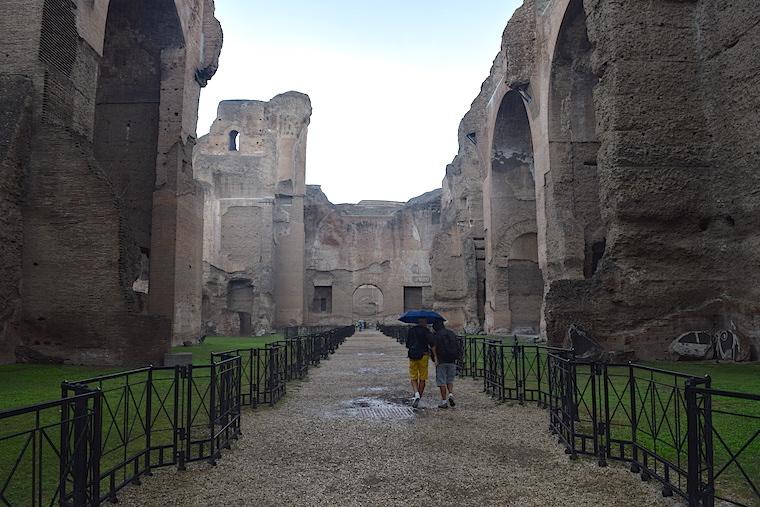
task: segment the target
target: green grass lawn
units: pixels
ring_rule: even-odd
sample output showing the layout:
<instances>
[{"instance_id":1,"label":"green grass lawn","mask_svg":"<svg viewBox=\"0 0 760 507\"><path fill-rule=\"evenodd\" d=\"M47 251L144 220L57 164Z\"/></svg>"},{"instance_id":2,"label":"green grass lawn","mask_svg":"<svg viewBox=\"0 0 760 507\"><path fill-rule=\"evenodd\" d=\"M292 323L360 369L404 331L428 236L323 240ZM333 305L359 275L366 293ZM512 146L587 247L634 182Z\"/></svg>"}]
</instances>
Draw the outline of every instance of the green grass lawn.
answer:
<instances>
[{"instance_id":1,"label":"green grass lawn","mask_svg":"<svg viewBox=\"0 0 760 507\"><path fill-rule=\"evenodd\" d=\"M211 353L218 352L223 352L238 349L261 348L268 343L282 339L282 335L270 335L265 337L248 337L244 338L228 337L208 337L203 344L198 344L191 347L177 347L172 350L179 352L184 352L188 351L193 353L193 364L208 364L209 362Z\"/></svg>"},{"instance_id":2,"label":"green grass lawn","mask_svg":"<svg viewBox=\"0 0 760 507\"><path fill-rule=\"evenodd\" d=\"M757 505L759 501L743 475L750 477L757 487L760 481L760 403L756 401L712 395L712 414L716 492L720 495L748 505ZM686 444L687 424L684 395L684 378L663 373L654 373L642 368L634 368L636 390L638 427L636 443L686 469L687 454ZM755 394L760 393L760 363L675 362L661 361L642 365L697 377L710 376L714 389ZM632 441L629 372L628 367L608 367L607 397L610 416L610 438L625 441ZM504 359L505 385L512 396L516 393L515 370L526 370L526 389L546 392L547 386L546 356L544 351L537 359L535 348L527 347L518 367L511 347L504 347ZM575 424L576 433L592 435L592 384L588 366L577 366L577 390L578 414ZM604 377L598 376L594 378L599 407L604 407ZM480 344L470 351L479 356L468 364L483 367L483 348ZM671 481L685 489L685 481L678 481L675 473L671 471ZM650 466L663 473L662 466L649 461ZM540 385L536 373L540 362L542 375ZM613 446L612 455L620 453L618 447ZM624 455L630 459L631 451L629 446ZM510 346L514 340L510 337L504 342ZM576 446L581 448L581 440L577 439ZM738 460L731 458L738 453ZM498 360L498 355L489 361Z\"/></svg>"},{"instance_id":3,"label":"green grass lawn","mask_svg":"<svg viewBox=\"0 0 760 507\"><path fill-rule=\"evenodd\" d=\"M63 380L76 381L120 371L124 368L102 367L91 367L64 365L10 364L0 366L0 410L24 406L60 398L60 385ZM263 347L267 343L281 339L278 334L265 337L208 337L203 344L186 347L180 346L172 349L177 352L193 352L193 364L209 364L211 352L219 352L235 349Z\"/></svg>"},{"instance_id":4,"label":"green grass lawn","mask_svg":"<svg viewBox=\"0 0 760 507\"><path fill-rule=\"evenodd\" d=\"M712 395L712 418L715 473L715 485L717 494L748 505L757 505L759 501L744 475L752 479L756 488L760 482L760 411L760 401ZM635 369L638 426L637 439L639 444L683 468L687 468L688 449L686 444L688 423L686 416L684 392L685 379L662 373L652 373L643 369ZM701 377L709 374L714 389L755 394L760 393L760 363L674 362L647 362L650 367ZM630 413L630 388L627 368L610 368L609 395L611 416L610 431L612 439L630 440L632 435ZM588 374L578 371L579 390L586 389L580 408L580 421L576 427L590 433ZM660 474L665 470L661 465L655 468ZM684 479L679 485L685 489L686 483ZM738 454L737 461L731 458ZM672 479L678 476L671 473Z\"/></svg>"},{"instance_id":5,"label":"green grass lawn","mask_svg":"<svg viewBox=\"0 0 760 507\"><path fill-rule=\"evenodd\" d=\"M30 504L32 477L36 472L36 483L42 485L40 493L43 504L51 503L58 479L57 445L60 440L60 412L57 406L35 413L24 414L4 419L0 427L0 487L7 483L8 487L3 494L12 506ZM142 372L89 385L102 388L104 409L101 472L123 462L126 457L140 452L145 446L144 418L138 415L146 412L147 388L147 373ZM61 398L61 381L78 381L122 371L123 368L107 368L55 365L12 364L0 366L0 410L22 407ZM151 399L153 404L152 431L152 445L171 444L173 437L172 427L174 371L155 370L153 376ZM190 347L176 347L174 351L192 351L194 366L209 365L211 353L236 349L259 348L282 337L273 335L261 338L210 337L202 344ZM193 372L194 383L192 417L193 433L207 431L206 399L209 380L209 368L199 368ZM33 468L33 453L42 457L45 468L35 472ZM38 425L45 429L34 433L27 432ZM116 478L129 478L122 471Z\"/></svg>"}]
</instances>

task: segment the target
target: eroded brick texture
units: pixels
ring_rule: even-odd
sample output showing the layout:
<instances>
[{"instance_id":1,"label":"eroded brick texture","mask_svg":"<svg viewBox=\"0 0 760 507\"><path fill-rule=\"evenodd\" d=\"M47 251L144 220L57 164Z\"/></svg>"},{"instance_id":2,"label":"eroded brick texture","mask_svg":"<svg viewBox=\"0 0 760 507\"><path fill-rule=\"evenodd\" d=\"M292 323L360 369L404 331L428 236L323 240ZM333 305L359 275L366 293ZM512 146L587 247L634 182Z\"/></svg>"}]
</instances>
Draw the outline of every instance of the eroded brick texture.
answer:
<instances>
[{"instance_id":1,"label":"eroded brick texture","mask_svg":"<svg viewBox=\"0 0 760 507\"><path fill-rule=\"evenodd\" d=\"M305 150L312 105L307 95L289 91L268 101L225 101L219 104L217 117L208 136L201 137L194 156L195 175L202 183L205 196L203 243L203 312L204 332L231 335L269 334L274 328L303 324Z\"/></svg>"},{"instance_id":2,"label":"eroded brick texture","mask_svg":"<svg viewBox=\"0 0 760 507\"><path fill-rule=\"evenodd\" d=\"M0 350L4 360L41 361L93 364L158 364L171 343L200 336L202 194L192 176L191 158L200 87L215 71L222 37L210 0L111 1L107 2L48 0L11 2L4 5L12 15L0 19L2 100L14 97L20 108L26 102L21 92L27 89L29 112L8 119L8 129L3 128L3 172L0 202L14 226L3 227L3 268L10 270L0 290L0 295L13 299L13 285L20 286L21 305L9 305L10 322L6 317L6 306L0 314ZM30 119L31 131L18 136L25 116ZM8 84L6 76L23 76L17 83ZM20 284L17 267L18 251L20 247ZM202 38L210 41L201 52ZM18 174L23 180L19 197ZM195 74L204 70L203 80Z\"/></svg>"},{"instance_id":3,"label":"eroded brick texture","mask_svg":"<svg viewBox=\"0 0 760 507\"><path fill-rule=\"evenodd\" d=\"M319 186L308 186L306 196L306 278L304 294L308 325L337 325L362 319L369 322L385 321L397 323L398 316L408 309L432 308L437 303L433 291L430 259L434 238L440 231L440 213L441 191L437 190L424 194L405 203L382 201L362 201L357 204L331 204Z\"/></svg>"}]
</instances>

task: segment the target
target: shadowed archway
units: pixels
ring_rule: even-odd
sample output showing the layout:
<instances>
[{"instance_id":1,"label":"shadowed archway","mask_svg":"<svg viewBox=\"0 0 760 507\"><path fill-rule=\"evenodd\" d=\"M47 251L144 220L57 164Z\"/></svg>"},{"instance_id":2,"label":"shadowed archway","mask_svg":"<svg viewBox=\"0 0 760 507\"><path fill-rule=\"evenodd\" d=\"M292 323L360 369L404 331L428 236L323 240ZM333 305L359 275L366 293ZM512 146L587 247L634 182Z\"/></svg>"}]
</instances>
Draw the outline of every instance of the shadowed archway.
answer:
<instances>
[{"instance_id":1,"label":"shadowed archway","mask_svg":"<svg viewBox=\"0 0 760 507\"><path fill-rule=\"evenodd\" d=\"M524 331L537 332L538 326L533 315L540 315L540 298L521 299L515 295L535 292L536 279L542 281L537 262L538 254L536 240L536 204L533 147L529 119L521 94L516 91L510 91L503 97L496 119L492 146L490 170L487 186L490 217L488 228L488 244L486 266L486 329L491 332L513 332L517 323ZM534 242L522 240L518 246L515 242L526 234L532 234ZM530 277L524 268L531 262ZM516 313L512 310L514 305L522 306ZM527 306L537 307L528 311Z\"/></svg>"}]
</instances>

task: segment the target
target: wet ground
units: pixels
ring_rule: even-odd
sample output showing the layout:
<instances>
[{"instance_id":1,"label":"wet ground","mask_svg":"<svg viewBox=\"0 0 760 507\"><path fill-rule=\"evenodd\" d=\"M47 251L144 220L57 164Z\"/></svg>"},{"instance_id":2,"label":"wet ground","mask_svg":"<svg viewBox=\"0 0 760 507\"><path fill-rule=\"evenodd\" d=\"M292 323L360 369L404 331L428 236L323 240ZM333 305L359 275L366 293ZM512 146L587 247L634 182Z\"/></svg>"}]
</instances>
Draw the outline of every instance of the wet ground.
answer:
<instances>
[{"instance_id":1,"label":"wet ground","mask_svg":"<svg viewBox=\"0 0 760 507\"><path fill-rule=\"evenodd\" d=\"M547 412L534 407L494 403L481 392L482 383L465 378L456 384L457 408L437 409L437 389L430 385L418 410L411 409L405 349L389 338L374 332L363 332L349 339L331 359L309 373L308 381L288 385L288 395L276 408L244 413L243 438L213 467L201 463L184 472L161 470L138 487L127 488L120 496L124 505L300 505L413 505L418 506L479 505L549 506L554 505L621 506L674 505L675 501L663 499L654 483L644 483L621 466L599 467L591 460L570 461L547 430Z\"/></svg>"}]
</instances>

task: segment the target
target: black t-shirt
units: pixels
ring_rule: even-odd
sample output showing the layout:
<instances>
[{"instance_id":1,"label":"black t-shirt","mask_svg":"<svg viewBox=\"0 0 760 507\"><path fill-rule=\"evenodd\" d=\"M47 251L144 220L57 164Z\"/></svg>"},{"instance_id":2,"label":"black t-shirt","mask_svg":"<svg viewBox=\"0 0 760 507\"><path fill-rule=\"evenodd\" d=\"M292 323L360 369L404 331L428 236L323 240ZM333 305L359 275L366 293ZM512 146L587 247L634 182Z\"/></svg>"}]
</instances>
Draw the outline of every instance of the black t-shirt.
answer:
<instances>
[{"instance_id":1,"label":"black t-shirt","mask_svg":"<svg viewBox=\"0 0 760 507\"><path fill-rule=\"evenodd\" d=\"M418 325L409 329L406 344L407 348L409 349L408 354L409 359L417 360L421 359L424 355L429 354L430 345L432 337L432 334L428 328Z\"/></svg>"},{"instance_id":2,"label":"black t-shirt","mask_svg":"<svg viewBox=\"0 0 760 507\"><path fill-rule=\"evenodd\" d=\"M436 358L439 364L455 363L459 359L458 344L458 339L456 334L452 331L446 328L443 328L435 332L432 338L431 346L436 347ZM446 342L450 343L448 347L445 344Z\"/></svg>"}]
</instances>

